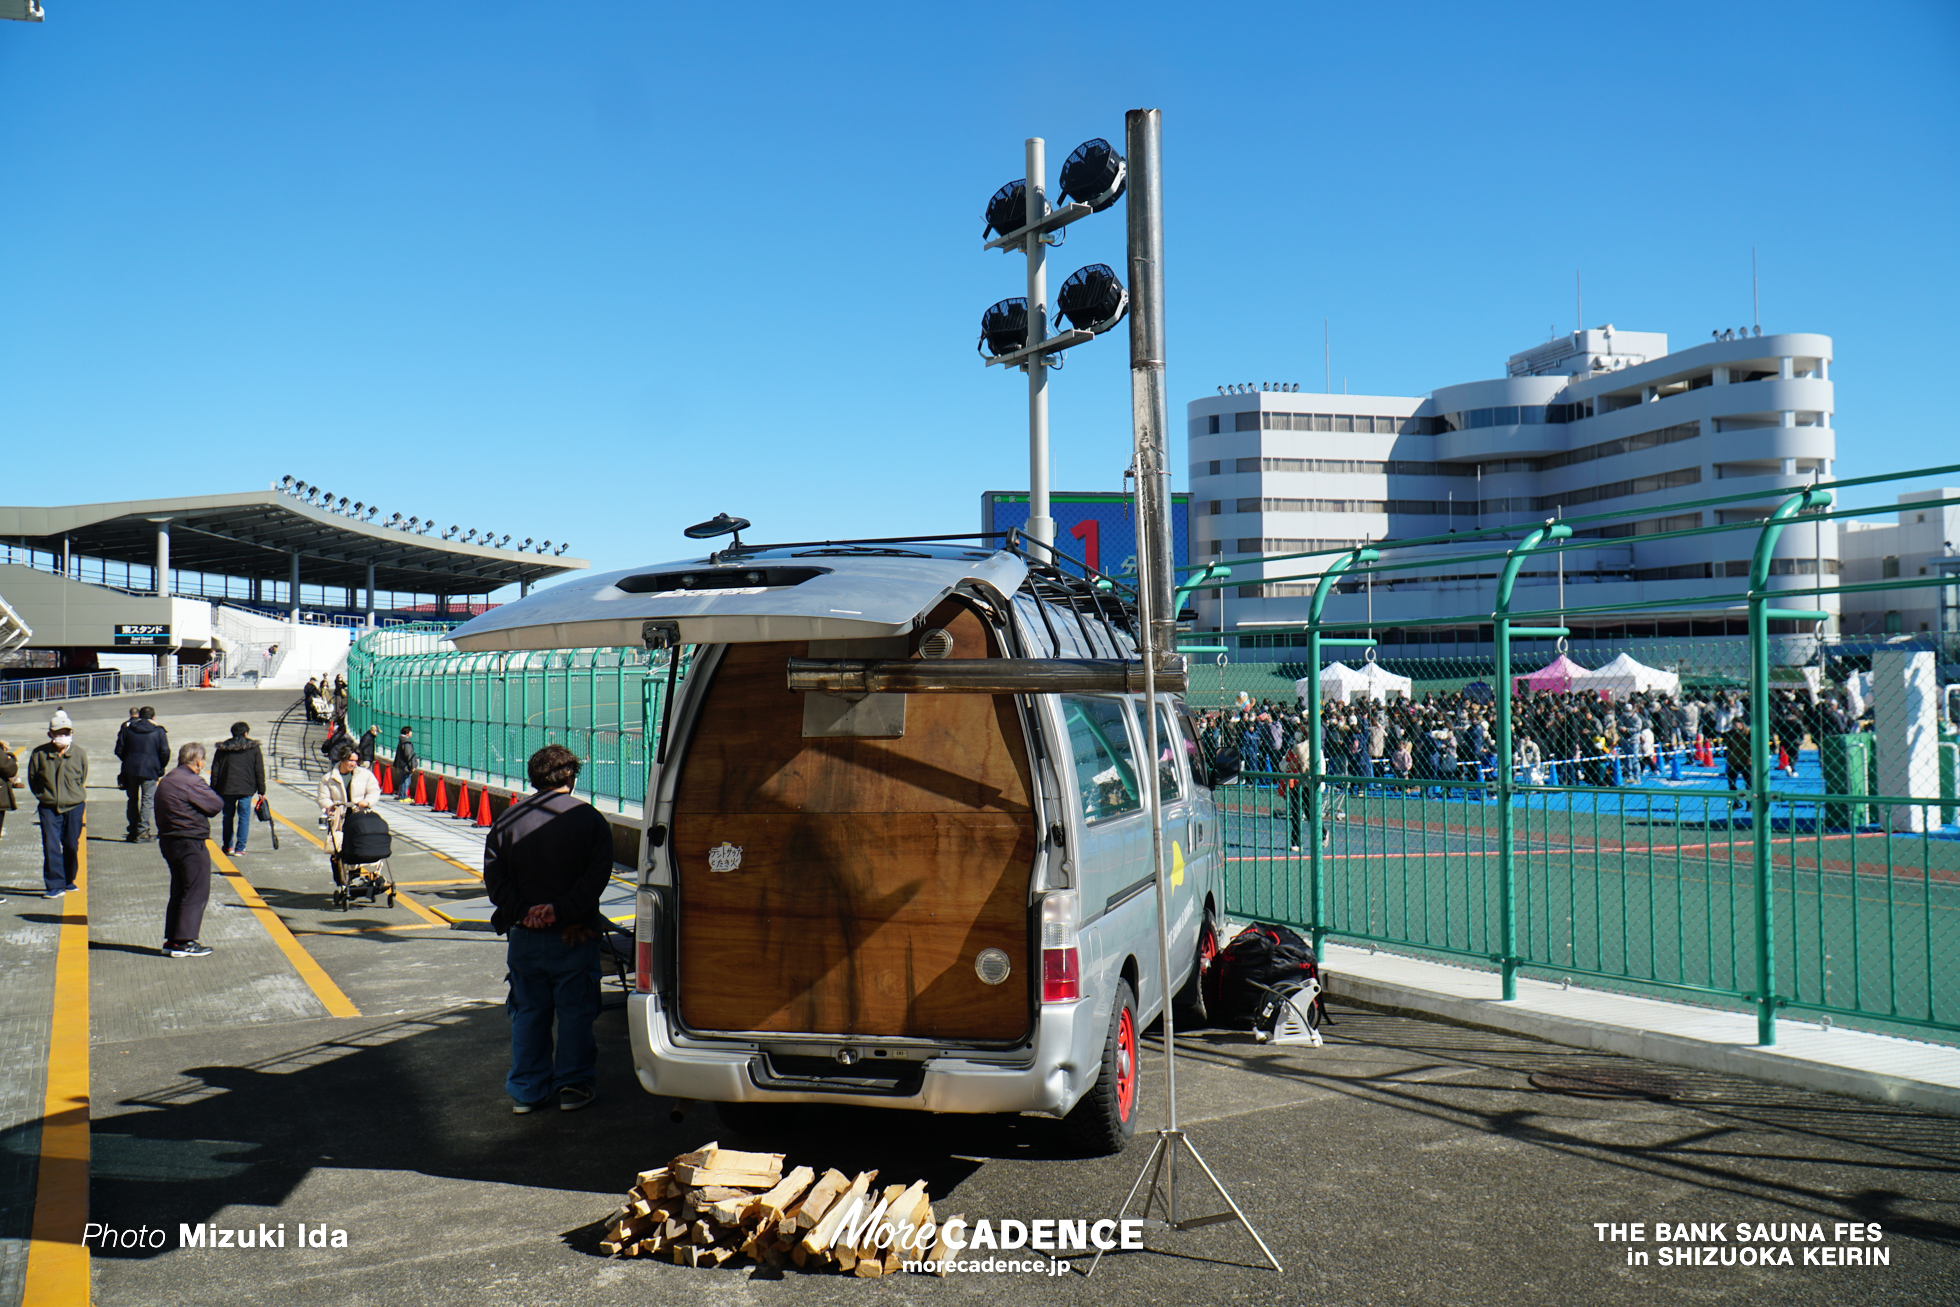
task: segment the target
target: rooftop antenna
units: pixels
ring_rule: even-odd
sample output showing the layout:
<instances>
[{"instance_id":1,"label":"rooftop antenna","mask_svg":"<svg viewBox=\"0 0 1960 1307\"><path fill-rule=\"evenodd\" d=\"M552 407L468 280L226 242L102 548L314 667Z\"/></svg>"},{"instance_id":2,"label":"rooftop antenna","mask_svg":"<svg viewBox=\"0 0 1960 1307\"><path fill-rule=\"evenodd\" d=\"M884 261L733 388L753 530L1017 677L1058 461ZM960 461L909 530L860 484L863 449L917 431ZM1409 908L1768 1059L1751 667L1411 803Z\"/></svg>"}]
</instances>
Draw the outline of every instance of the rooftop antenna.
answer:
<instances>
[{"instance_id":1,"label":"rooftop antenna","mask_svg":"<svg viewBox=\"0 0 1960 1307\"><path fill-rule=\"evenodd\" d=\"M1575 304L1578 320L1577 330L1583 332L1584 328L1582 273L1582 269L1575 269Z\"/></svg>"},{"instance_id":2,"label":"rooftop antenna","mask_svg":"<svg viewBox=\"0 0 1960 1307\"><path fill-rule=\"evenodd\" d=\"M1758 283L1756 247L1752 244L1751 252L1752 270L1752 321L1755 327L1756 334L1760 335L1759 289Z\"/></svg>"},{"instance_id":3,"label":"rooftop antenna","mask_svg":"<svg viewBox=\"0 0 1960 1307\"><path fill-rule=\"evenodd\" d=\"M1324 318L1324 361L1326 377L1325 384L1325 392L1331 394L1331 318Z\"/></svg>"}]
</instances>

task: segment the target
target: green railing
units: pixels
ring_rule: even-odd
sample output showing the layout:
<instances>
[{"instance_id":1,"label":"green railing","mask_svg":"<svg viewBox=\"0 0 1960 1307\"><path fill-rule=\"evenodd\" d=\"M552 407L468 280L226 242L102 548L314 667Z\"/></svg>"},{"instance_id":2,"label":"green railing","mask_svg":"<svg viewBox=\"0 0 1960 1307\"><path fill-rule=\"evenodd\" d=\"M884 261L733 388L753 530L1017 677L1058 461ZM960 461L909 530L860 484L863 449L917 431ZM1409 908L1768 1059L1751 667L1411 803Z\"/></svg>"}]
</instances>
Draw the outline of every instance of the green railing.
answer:
<instances>
[{"instance_id":1,"label":"green railing","mask_svg":"<svg viewBox=\"0 0 1960 1307\"><path fill-rule=\"evenodd\" d=\"M1207 744L1241 749L1249 770L1226 800L1228 912L1292 924L1320 941L1333 937L1493 967L1500 998L1514 998L1519 974L1753 1009L1761 1044L1774 1044L1779 1010L1929 1038L1960 1036L1960 737L1953 717L1960 630L1928 631L1893 639L1809 635L1819 596L1942 588L1940 614L1960 613L1960 575L1917 576L1837 586L1812 576L1771 575L1778 534L1791 523L1898 513L1899 503L1841 509L1832 492L1894 477L1790 493L1766 519L1667 534L1752 536L1747 582L1694 600L1522 610L1514 584L1523 558L1628 544L1624 537L1570 539L1573 518L1467 546L1489 551L1437 558L1434 539L1311 555L1320 571L1262 579L1272 558L1220 560L1186 584L1192 593L1260 580L1315 581L1308 619L1294 628L1261 627L1258 652L1269 657L1276 633L1293 632L1306 659L1280 670L1230 660L1242 639L1229 634L1187 638L1226 651L1193 655L1190 701L1208 714ZM1324 645L1343 645L1351 663L1376 656L1365 622L1322 618L1329 587L1414 572L1447 573L1476 562L1500 564L1493 609L1394 624L1479 629L1486 654L1458 659L1385 659L1396 688L1322 705ZM1638 659L1678 687L1530 680L1566 651L1567 620L1698 606L1747 612L1747 638L1631 642ZM1246 696L1276 708L1276 728L1242 709ZM1295 740L1308 744L1301 773L1280 768Z\"/></svg>"},{"instance_id":2,"label":"green railing","mask_svg":"<svg viewBox=\"0 0 1960 1307\"><path fill-rule=\"evenodd\" d=\"M666 678L665 656L627 649L585 649L485 654L460 654L441 640L445 625L390 628L367 635L349 652L349 728L357 734L371 724L379 727L379 750L389 754L402 725L414 727L417 752L427 766L517 792L527 789L526 760L547 742L566 745L584 761L578 788L604 809L635 814L643 803Z\"/></svg>"}]
</instances>

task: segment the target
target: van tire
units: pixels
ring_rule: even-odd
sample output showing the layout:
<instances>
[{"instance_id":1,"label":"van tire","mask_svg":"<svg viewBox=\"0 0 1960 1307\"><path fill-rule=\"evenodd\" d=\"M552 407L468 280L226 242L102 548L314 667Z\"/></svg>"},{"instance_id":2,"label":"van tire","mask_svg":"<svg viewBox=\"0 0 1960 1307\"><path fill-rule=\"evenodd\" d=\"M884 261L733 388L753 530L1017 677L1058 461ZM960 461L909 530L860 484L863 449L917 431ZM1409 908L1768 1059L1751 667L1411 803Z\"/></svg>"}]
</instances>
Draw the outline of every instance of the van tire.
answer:
<instances>
[{"instance_id":1,"label":"van tire","mask_svg":"<svg viewBox=\"0 0 1960 1307\"><path fill-rule=\"evenodd\" d=\"M1135 1135L1140 1103L1139 1025L1135 995L1127 979L1119 982L1096 1083L1065 1118L1065 1126L1076 1145L1089 1156L1106 1156L1122 1152Z\"/></svg>"},{"instance_id":2,"label":"van tire","mask_svg":"<svg viewBox=\"0 0 1960 1307\"><path fill-rule=\"evenodd\" d=\"M1202 916L1196 947L1196 959L1189 980L1179 990L1174 1001L1174 1010L1182 1029L1201 1029L1211 1025L1204 984L1206 969L1221 947L1217 916L1208 904Z\"/></svg>"}]
</instances>

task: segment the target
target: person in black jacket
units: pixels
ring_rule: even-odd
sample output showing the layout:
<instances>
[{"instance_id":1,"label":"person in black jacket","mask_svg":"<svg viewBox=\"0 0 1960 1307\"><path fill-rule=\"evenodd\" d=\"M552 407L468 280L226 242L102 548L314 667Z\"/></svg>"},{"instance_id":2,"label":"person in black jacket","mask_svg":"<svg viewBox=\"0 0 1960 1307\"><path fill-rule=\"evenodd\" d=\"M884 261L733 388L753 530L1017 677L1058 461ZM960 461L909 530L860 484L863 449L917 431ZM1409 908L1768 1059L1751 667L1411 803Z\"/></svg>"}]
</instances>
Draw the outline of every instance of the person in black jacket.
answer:
<instances>
[{"instance_id":1,"label":"person in black jacket","mask_svg":"<svg viewBox=\"0 0 1960 1307\"><path fill-rule=\"evenodd\" d=\"M412 740L413 732L411 727L404 725L400 729L397 743L392 761L393 776L397 800L404 802L410 801L412 777L420 764Z\"/></svg>"},{"instance_id":2,"label":"person in black jacket","mask_svg":"<svg viewBox=\"0 0 1960 1307\"><path fill-rule=\"evenodd\" d=\"M138 709L137 718L125 725L115 747L121 766L120 779L126 793L126 842L150 841L155 831L154 795L159 779L170 768L170 748L165 730L155 723L155 708L146 705Z\"/></svg>"},{"instance_id":3,"label":"person in black jacket","mask_svg":"<svg viewBox=\"0 0 1960 1307\"><path fill-rule=\"evenodd\" d=\"M230 738L216 747L211 767L211 787L223 802L220 847L234 855L246 853L254 800L267 794L266 771L263 754L257 741L249 738L249 724L240 720L230 727Z\"/></svg>"},{"instance_id":4,"label":"person in black jacket","mask_svg":"<svg viewBox=\"0 0 1960 1307\"><path fill-rule=\"evenodd\" d=\"M177 768L157 782L155 799L159 846L170 872L170 893L166 910L162 953L171 958L206 957L212 951L197 940L209 892L210 860L207 848L211 817L220 811L221 801L203 778L206 754L203 744L192 742L179 748Z\"/></svg>"},{"instance_id":5,"label":"person in black jacket","mask_svg":"<svg viewBox=\"0 0 1960 1307\"><path fill-rule=\"evenodd\" d=\"M370 724L355 743L356 754L362 766L372 769L375 756L375 749L378 727Z\"/></svg>"},{"instance_id":6,"label":"person in black jacket","mask_svg":"<svg viewBox=\"0 0 1960 1307\"><path fill-rule=\"evenodd\" d=\"M509 937L507 953L512 1060L505 1086L517 1115L543 1107L555 1090L560 1111L574 1111L592 1102L596 1077L596 1047L592 1027L600 1005L599 901L613 867L611 830L596 809L570 795L581 765L572 751L553 743L532 754L526 769L537 792L509 806L493 825L484 844L484 882L493 905L492 929Z\"/></svg>"}]
</instances>

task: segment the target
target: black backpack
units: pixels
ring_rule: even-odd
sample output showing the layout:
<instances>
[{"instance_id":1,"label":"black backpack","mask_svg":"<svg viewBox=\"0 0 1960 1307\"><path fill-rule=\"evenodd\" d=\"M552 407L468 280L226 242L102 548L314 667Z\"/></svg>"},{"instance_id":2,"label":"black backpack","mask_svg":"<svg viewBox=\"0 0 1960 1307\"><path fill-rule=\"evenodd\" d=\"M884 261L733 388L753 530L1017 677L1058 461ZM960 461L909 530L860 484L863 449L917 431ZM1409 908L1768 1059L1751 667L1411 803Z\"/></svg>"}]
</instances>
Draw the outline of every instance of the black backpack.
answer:
<instances>
[{"instance_id":1,"label":"black backpack","mask_svg":"<svg viewBox=\"0 0 1960 1307\"><path fill-rule=\"evenodd\" d=\"M1281 925L1255 922L1245 928L1208 963L1203 981L1208 1013L1215 1026L1251 1028L1270 1004L1276 991L1319 979L1317 960L1311 946L1300 935ZM1320 1020L1326 1020L1324 998L1314 1000Z\"/></svg>"},{"instance_id":2,"label":"black backpack","mask_svg":"<svg viewBox=\"0 0 1960 1307\"><path fill-rule=\"evenodd\" d=\"M391 857L392 851L391 833L387 824L380 814L368 810L357 809L347 812L342 821L340 860L346 864L361 865L375 863Z\"/></svg>"}]
</instances>

